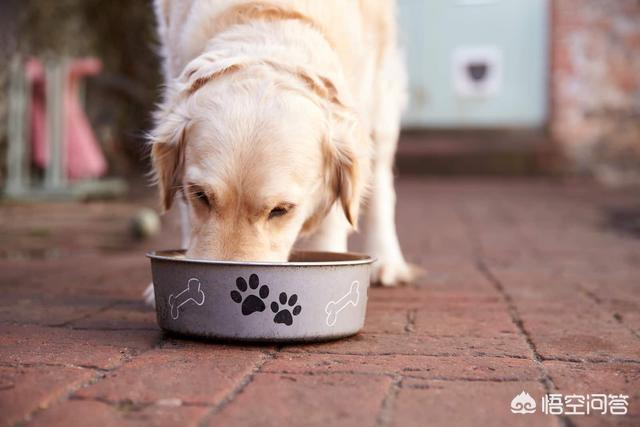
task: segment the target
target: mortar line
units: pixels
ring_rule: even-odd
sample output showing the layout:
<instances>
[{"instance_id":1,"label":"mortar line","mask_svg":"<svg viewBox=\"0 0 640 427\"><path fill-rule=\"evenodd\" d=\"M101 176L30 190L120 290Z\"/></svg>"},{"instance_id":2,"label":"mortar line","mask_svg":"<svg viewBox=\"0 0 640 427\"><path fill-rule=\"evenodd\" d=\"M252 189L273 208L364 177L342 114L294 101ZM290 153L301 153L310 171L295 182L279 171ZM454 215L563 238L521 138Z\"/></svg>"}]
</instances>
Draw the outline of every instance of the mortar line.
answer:
<instances>
[{"instance_id":1,"label":"mortar line","mask_svg":"<svg viewBox=\"0 0 640 427\"><path fill-rule=\"evenodd\" d=\"M65 328L74 323L77 322L88 319L96 315L101 314L118 305L117 300L101 307L96 310L82 315L75 318L70 319L60 323L48 325L49 327L60 328Z\"/></svg>"},{"instance_id":2,"label":"mortar line","mask_svg":"<svg viewBox=\"0 0 640 427\"><path fill-rule=\"evenodd\" d=\"M61 396L53 400L44 408L40 406L31 411L21 420L15 423L13 427L21 427L25 425L38 415L70 400L78 390L89 387L96 384L105 378L106 378L108 373L115 372L127 363L131 362L134 358L138 357L147 352L155 349L162 340L162 336L160 335L156 343L151 347L133 355L127 353L123 353L118 363L107 370L95 368L95 374L92 378L77 385L65 389Z\"/></svg>"},{"instance_id":3,"label":"mortar line","mask_svg":"<svg viewBox=\"0 0 640 427\"><path fill-rule=\"evenodd\" d=\"M584 295L591 300L603 310L608 314L610 314L610 310L606 306L602 299L590 290L586 289L583 285L580 285L579 288ZM622 316L619 314L614 312L611 316L617 323L625 329L629 331L635 337L640 339L640 333L636 332L633 328L629 327L623 320Z\"/></svg>"},{"instance_id":4,"label":"mortar line","mask_svg":"<svg viewBox=\"0 0 640 427\"><path fill-rule=\"evenodd\" d=\"M586 358L578 359L580 358L558 357L550 357L542 356L542 361L557 361L561 362L582 364L586 363L595 364L609 364L613 363L626 364L640 364L640 360L630 359L611 358L607 359L590 358Z\"/></svg>"},{"instance_id":5,"label":"mortar line","mask_svg":"<svg viewBox=\"0 0 640 427\"><path fill-rule=\"evenodd\" d=\"M512 297L507 291L502 283L492 272L485 261L485 257L482 242L465 211L458 206L456 210L469 235L470 243L475 260L476 267L482 275L494 288L502 298L512 322L516 327L521 335L525 340L532 354L532 360L537 367L541 375L539 381L543 387L546 394L558 391L557 387L553 381L544 364L543 360L531 335L526 329ZM574 427L574 423L565 415L555 417L566 427Z\"/></svg>"},{"instance_id":6,"label":"mortar line","mask_svg":"<svg viewBox=\"0 0 640 427\"><path fill-rule=\"evenodd\" d=\"M26 425L33 420L33 418L44 412L49 410L69 400L72 395L78 390L96 383L106 376L106 373L101 371L96 371L94 375L89 379L78 384L65 389L58 398L53 399L43 408L40 404L34 409L30 411L20 420L14 423L14 427L21 427Z\"/></svg>"},{"instance_id":7,"label":"mortar line","mask_svg":"<svg viewBox=\"0 0 640 427\"><path fill-rule=\"evenodd\" d=\"M389 386L382 401L376 420L376 427L385 427L390 426L393 420L395 402L400 389L403 379L401 375L394 375L392 383Z\"/></svg>"},{"instance_id":8,"label":"mortar line","mask_svg":"<svg viewBox=\"0 0 640 427\"><path fill-rule=\"evenodd\" d=\"M19 362L15 363L5 362L0 362L0 367L13 368L17 369L22 368L54 367L55 368L66 368L81 369L97 371L107 373L112 369L107 368L103 368L96 365L73 364L42 362L30 363L31 362L23 363Z\"/></svg>"},{"instance_id":9,"label":"mortar line","mask_svg":"<svg viewBox=\"0 0 640 427\"><path fill-rule=\"evenodd\" d=\"M488 280L493 284L496 289L502 296L507 306L508 311L512 321L525 339L533 355L533 359L541 374L540 381L544 388L546 394L555 393L559 391L552 378L544 365L544 359L540 354L530 334L524 326L522 319L519 314L516 306L510 294L506 291L504 287L497 277L490 270L482 258L477 258L477 266L479 270L484 276ZM574 427L575 424L565 415L556 416L565 427Z\"/></svg>"},{"instance_id":10,"label":"mortar line","mask_svg":"<svg viewBox=\"0 0 640 427\"><path fill-rule=\"evenodd\" d=\"M411 379L427 381L460 382L486 382L490 383L503 382L513 382L522 381L522 379L517 377L493 377L485 378L463 377L452 377L437 375L426 377L404 373L399 373L395 371L378 371L380 372L370 371L338 370L328 372L312 371L295 371L279 370L277 371L264 371L260 373L263 375L277 375L300 376L316 376L347 375L370 377L388 377L393 379L400 375L403 379ZM526 381L535 381L531 378Z\"/></svg>"},{"instance_id":11,"label":"mortar line","mask_svg":"<svg viewBox=\"0 0 640 427\"><path fill-rule=\"evenodd\" d=\"M243 393L246 388L252 383L256 375L267 362L274 359L276 354L281 350L279 345L276 350L263 353L264 357L253 366L251 370L242 377L236 384L229 393L226 394L217 404L212 406L200 419L197 423L198 427L206 426L209 419L223 410L239 396Z\"/></svg>"},{"instance_id":12,"label":"mortar line","mask_svg":"<svg viewBox=\"0 0 640 427\"><path fill-rule=\"evenodd\" d=\"M507 354L495 354L495 355L483 353L484 354L471 353L467 354L451 353L444 352L440 353L420 353L398 352L337 352L317 350L311 351L293 351L283 350L282 353L300 355L324 355L347 356L370 357L374 357L378 356L382 357L387 356L410 356L433 357L450 357L457 358L461 357L482 358L498 358L522 360L527 360L530 358L526 356Z\"/></svg>"},{"instance_id":13,"label":"mortar line","mask_svg":"<svg viewBox=\"0 0 640 427\"><path fill-rule=\"evenodd\" d=\"M150 406L158 404L159 400L153 401L133 401L129 399L115 400L104 397L96 396L71 396L68 400L79 401L88 401L99 402L110 406L117 407L126 404L131 404L131 407L136 408L136 410L143 409ZM185 407L211 407L212 405L206 402L188 401L183 401L180 398L180 404L176 406ZM170 406L169 404L164 406Z\"/></svg>"},{"instance_id":14,"label":"mortar line","mask_svg":"<svg viewBox=\"0 0 640 427\"><path fill-rule=\"evenodd\" d=\"M532 352L534 361L542 364L543 360L532 338L526 329L521 318L509 293L507 293L502 284L488 268L482 259L478 259L476 263L477 268L482 274L496 289L501 295L507 307L508 312L512 322L517 328L520 333L525 339L529 348Z\"/></svg>"},{"instance_id":15,"label":"mortar line","mask_svg":"<svg viewBox=\"0 0 640 427\"><path fill-rule=\"evenodd\" d=\"M417 309L414 308L412 309L407 310L406 319L406 323L404 329L405 333L410 333L414 332L415 328L416 317L417 313Z\"/></svg>"},{"instance_id":16,"label":"mortar line","mask_svg":"<svg viewBox=\"0 0 640 427\"><path fill-rule=\"evenodd\" d=\"M456 358L489 358L521 360L532 360L527 356L503 354L490 354L482 352L476 352L468 354L448 353L414 353L392 352L337 352L316 350L314 351L293 351L283 350L282 353L293 355L325 355L342 356L365 357L382 357L395 356L418 357L441 358L447 357ZM614 363L627 364L640 364L640 360L630 359L610 358L606 359L590 358L570 358L541 356L541 361L557 361L571 363L581 363L604 364Z\"/></svg>"}]
</instances>

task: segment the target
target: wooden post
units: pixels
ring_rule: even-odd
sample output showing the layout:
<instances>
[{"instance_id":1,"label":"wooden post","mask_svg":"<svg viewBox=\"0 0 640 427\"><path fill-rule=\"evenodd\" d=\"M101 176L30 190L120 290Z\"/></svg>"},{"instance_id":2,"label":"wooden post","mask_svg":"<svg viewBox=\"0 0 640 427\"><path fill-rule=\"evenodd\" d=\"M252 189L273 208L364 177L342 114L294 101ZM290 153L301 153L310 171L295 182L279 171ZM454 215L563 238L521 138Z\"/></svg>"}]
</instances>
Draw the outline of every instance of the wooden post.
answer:
<instances>
[{"instance_id":1,"label":"wooden post","mask_svg":"<svg viewBox=\"0 0 640 427\"><path fill-rule=\"evenodd\" d=\"M44 186L46 190L60 190L64 188L66 183L65 150L64 143L64 115L63 92L65 73L65 66L64 61L58 60L52 60L46 62L46 88L47 136L49 151L49 163L45 171L45 179Z\"/></svg>"},{"instance_id":2,"label":"wooden post","mask_svg":"<svg viewBox=\"0 0 640 427\"><path fill-rule=\"evenodd\" d=\"M10 63L9 86L8 131L7 166L7 179L5 191L10 196L18 196L28 191L30 175L29 162L29 139L30 123L29 119L30 103L30 88L26 80L23 63L19 56L15 56Z\"/></svg>"}]
</instances>

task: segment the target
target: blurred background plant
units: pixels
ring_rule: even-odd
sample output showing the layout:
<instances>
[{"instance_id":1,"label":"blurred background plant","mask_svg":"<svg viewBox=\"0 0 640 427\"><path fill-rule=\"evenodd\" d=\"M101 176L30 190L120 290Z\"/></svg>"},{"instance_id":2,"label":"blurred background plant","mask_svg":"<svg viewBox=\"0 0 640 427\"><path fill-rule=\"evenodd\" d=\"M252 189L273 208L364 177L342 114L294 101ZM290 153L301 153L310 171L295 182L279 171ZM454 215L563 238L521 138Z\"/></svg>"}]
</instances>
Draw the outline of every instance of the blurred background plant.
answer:
<instances>
[{"instance_id":1,"label":"blurred background plant","mask_svg":"<svg viewBox=\"0 0 640 427\"><path fill-rule=\"evenodd\" d=\"M158 58L154 50L156 45L154 22L150 2L143 1L61 0L53 2L45 0L6 0L0 3L0 84L0 121L2 128L0 132L0 156L4 165L6 138L8 63L14 55L19 54L23 57L97 57L104 63L102 72L86 80L85 95L87 114L108 161L111 175L123 176L130 179L139 179L141 171L146 170L144 132L150 127L150 110L156 101L161 83Z\"/></svg>"}]
</instances>

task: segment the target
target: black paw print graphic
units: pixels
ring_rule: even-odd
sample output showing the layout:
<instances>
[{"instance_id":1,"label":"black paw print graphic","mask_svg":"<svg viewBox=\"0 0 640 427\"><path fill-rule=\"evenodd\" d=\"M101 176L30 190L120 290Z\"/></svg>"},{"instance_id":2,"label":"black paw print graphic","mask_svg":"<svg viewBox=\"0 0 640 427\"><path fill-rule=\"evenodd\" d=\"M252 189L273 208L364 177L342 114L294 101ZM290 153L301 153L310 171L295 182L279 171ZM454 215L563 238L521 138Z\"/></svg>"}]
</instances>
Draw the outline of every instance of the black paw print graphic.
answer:
<instances>
[{"instance_id":1,"label":"black paw print graphic","mask_svg":"<svg viewBox=\"0 0 640 427\"><path fill-rule=\"evenodd\" d=\"M243 293L247 291L249 288L253 290L258 289L259 285L259 277L255 274L250 274L248 287L244 278L238 277L236 281L236 287L239 289L231 291L230 296L233 301L239 304L241 303L241 310L243 315L247 316L255 312L263 312L266 307L263 300L267 298L269 294L269 289L265 284L259 288L258 295L250 294L243 297Z\"/></svg>"},{"instance_id":2,"label":"black paw print graphic","mask_svg":"<svg viewBox=\"0 0 640 427\"><path fill-rule=\"evenodd\" d=\"M275 323L283 323L288 326L292 325L293 321L293 316L299 315L301 311L301 306L296 304L298 298L296 294L292 294L289 298L287 303L287 294L283 291L279 296L280 305L276 301L271 303L271 310L275 313L274 320ZM281 304L284 307L286 303L289 307L280 308ZM290 307L294 308L290 311Z\"/></svg>"}]
</instances>

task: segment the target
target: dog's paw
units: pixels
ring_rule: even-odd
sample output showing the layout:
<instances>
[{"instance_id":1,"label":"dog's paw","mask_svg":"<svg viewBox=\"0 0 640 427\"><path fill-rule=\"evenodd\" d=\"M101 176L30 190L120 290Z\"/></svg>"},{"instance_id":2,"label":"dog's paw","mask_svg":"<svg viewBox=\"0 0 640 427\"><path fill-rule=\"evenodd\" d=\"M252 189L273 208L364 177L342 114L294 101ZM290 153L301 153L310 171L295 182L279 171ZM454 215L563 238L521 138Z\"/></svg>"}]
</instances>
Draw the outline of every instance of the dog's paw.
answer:
<instances>
[{"instance_id":1,"label":"dog's paw","mask_svg":"<svg viewBox=\"0 0 640 427\"><path fill-rule=\"evenodd\" d=\"M371 276L371 283L374 285L385 286L389 287L412 282L424 274L424 270L417 266L406 262L402 259L398 260L379 260L373 265Z\"/></svg>"},{"instance_id":2,"label":"dog's paw","mask_svg":"<svg viewBox=\"0 0 640 427\"><path fill-rule=\"evenodd\" d=\"M153 283L150 283L144 291L142 296L145 303L147 305L153 308L155 308L155 296L154 292Z\"/></svg>"}]
</instances>

